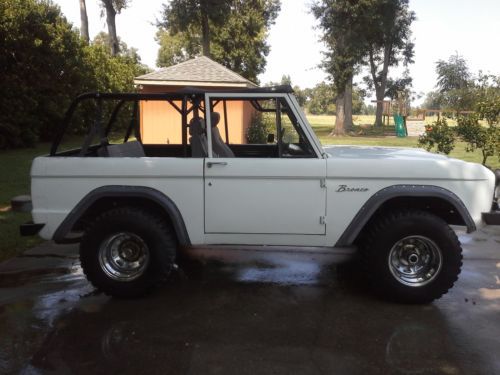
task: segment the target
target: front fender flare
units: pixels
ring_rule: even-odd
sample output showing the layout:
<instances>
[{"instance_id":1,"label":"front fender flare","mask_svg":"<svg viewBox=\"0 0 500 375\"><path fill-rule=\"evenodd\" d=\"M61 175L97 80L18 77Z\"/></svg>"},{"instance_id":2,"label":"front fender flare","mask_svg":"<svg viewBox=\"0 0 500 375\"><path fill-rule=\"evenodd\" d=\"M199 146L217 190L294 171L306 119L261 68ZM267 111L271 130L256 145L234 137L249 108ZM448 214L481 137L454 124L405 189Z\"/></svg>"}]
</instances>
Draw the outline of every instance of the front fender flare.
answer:
<instances>
[{"instance_id":1,"label":"front fender flare","mask_svg":"<svg viewBox=\"0 0 500 375\"><path fill-rule=\"evenodd\" d=\"M451 204L457 211L465 222L467 229L469 233L476 230L476 226L469 212L464 204L458 196L449 190L437 186L429 185L393 185L380 190L369 198L365 204L361 208L338 240L335 246L350 246L355 240L366 224L380 207L384 203L393 198L402 197L420 197L439 198L444 200Z\"/></svg>"}]
</instances>

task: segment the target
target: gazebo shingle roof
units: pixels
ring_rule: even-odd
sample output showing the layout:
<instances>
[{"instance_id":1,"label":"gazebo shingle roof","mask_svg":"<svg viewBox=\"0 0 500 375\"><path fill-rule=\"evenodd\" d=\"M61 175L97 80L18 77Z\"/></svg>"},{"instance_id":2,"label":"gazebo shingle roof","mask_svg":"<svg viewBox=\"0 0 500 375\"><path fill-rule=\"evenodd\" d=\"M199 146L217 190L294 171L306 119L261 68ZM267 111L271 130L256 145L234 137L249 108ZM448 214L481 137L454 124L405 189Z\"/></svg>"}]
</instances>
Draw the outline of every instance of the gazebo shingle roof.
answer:
<instances>
[{"instance_id":1,"label":"gazebo shingle roof","mask_svg":"<svg viewBox=\"0 0 500 375\"><path fill-rule=\"evenodd\" d=\"M157 83L161 82L167 84L170 82L173 84L177 82L192 82L193 84L200 83L200 84L207 83L237 84L238 86L255 87L255 84L236 73L205 56L201 56L176 65L161 69L157 71L142 75L135 78L136 83L148 83L144 81L151 81Z\"/></svg>"}]
</instances>

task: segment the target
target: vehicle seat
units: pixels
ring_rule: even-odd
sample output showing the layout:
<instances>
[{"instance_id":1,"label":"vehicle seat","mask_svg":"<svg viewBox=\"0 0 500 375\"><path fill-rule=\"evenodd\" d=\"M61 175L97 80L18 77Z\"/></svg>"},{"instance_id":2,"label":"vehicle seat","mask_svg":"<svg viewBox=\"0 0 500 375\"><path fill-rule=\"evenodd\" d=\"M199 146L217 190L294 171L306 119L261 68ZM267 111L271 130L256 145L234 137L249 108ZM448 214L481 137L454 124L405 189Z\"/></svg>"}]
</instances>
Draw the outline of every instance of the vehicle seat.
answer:
<instances>
[{"instance_id":1,"label":"vehicle seat","mask_svg":"<svg viewBox=\"0 0 500 375\"><path fill-rule=\"evenodd\" d=\"M219 131L217 126L220 120L220 114L217 112L213 112L211 115L211 127L212 145L213 157L233 157L235 156L233 152L226 143L223 142Z\"/></svg>"},{"instance_id":2,"label":"vehicle seat","mask_svg":"<svg viewBox=\"0 0 500 375\"><path fill-rule=\"evenodd\" d=\"M146 156L142 144L138 141L133 141L120 144L113 144L102 147L98 150L98 156L117 157L142 157Z\"/></svg>"},{"instance_id":3,"label":"vehicle seat","mask_svg":"<svg viewBox=\"0 0 500 375\"><path fill-rule=\"evenodd\" d=\"M204 120L198 117L190 120L189 126L189 132L190 136L189 140L191 147L191 157L205 157L209 154L207 152L208 144L207 139L204 133L205 127Z\"/></svg>"}]
</instances>

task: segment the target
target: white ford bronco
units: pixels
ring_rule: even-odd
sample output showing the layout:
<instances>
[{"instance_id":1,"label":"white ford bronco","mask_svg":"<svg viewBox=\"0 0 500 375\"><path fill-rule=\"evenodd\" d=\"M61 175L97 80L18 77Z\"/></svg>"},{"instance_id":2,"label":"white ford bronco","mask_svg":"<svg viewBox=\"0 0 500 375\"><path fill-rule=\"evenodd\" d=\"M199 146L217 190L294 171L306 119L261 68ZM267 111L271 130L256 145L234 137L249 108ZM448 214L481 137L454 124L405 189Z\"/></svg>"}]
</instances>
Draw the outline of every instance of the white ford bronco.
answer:
<instances>
[{"instance_id":1,"label":"white ford bronco","mask_svg":"<svg viewBox=\"0 0 500 375\"><path fill-rule=\"evenodd\" d=\"M186 249L200 245L266 245L264 251L273 251L273 245L295 247L305 252L315 246L330 254L351 249L355 251L374 290L394 300L416 303L430 302L446 293L458 278L462 263L462 248L451 226L464 226L470 233L483 224L485 215L491 220L497 220L494 173L482 166L415 149L373 147L321 146L289 86L280 87L219 91L188 89L162 94L113 94L91 93L81 95L71 105L49 155L34 159L31 171L32 221L20 227L23 235L38 234L57 243L80 242L81 266L93 286L112 296L129 297L141 295L166 278ZM169 134L160 142L143 140L146 114L141 110L151 103L162 105L171 118L153 124L161 134ZM265 128L264 139L243 139L250 120ZM75 130L86 131L86 138L75 147ZM63 138L70 134L73 148L63 149ZM161 133L163 127L170 127L167 133ZM120 129L125 135L118 139ZM256 129L253 123L248 132Z\"/></svg>"}]
</instances>

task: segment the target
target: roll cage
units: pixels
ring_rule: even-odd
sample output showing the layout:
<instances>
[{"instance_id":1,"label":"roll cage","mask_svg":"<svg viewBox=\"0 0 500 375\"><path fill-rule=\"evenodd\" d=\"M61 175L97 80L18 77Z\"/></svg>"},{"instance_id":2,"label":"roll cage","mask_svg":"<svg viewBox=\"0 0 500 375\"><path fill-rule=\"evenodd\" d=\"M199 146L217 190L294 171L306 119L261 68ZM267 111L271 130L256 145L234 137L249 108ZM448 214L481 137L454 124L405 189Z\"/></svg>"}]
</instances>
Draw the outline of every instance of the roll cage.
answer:
<instances>
[{"instance_id":1,"label":"roll cage","mask_svg":"<svg viewBox=\"0 0 500 375\"><path fill-rule=\"evenodd\" d=\"M82 94L76 97L70 105L64 116L60 130L56 135L51 147L50 156L63 155L59 150L63 137L69 131L72 120L78 107L89 101L95 105L95 113L89 129L85 129L86 135L80 149L80 155L84 156L88 150L93 139L97 135L101 146L109 145L108 137L113 132L119 114L126 103L133 103L132 115L125 131L123 142L127 142L133 134L140 142L139 102L143 100L148 101L166 101L181 115L182 123L182 156L188 156L188 116L192 113L193 117L199 117L201 113L206 119L208 136L211 130L210 116L206 116L206 109L209 105L211 109L222 102L224 114L224 129L226 143L229 143L228 124L226 102L230 100L244 99L249 101L255 110L261 112L282 112L293 111L293 109L277 104L275 108L264 108L257 98L272 98L278 96L283 97L287 94L293 93L293 89L289 85L265 88L259 88L226 90L215 93L211 90L206 90L191 88L182 89L174 93L109 93L91 92ZM108 103L108 110L109 118L104 125L103 120L103 103ZM278 147L282 147L280 133L278 128ZM306 134L309 140L317 149L317 143L310 140L311 134ZM211 155L211 145L209 144L209 155Z\"/></svg>"}]
</instances>

